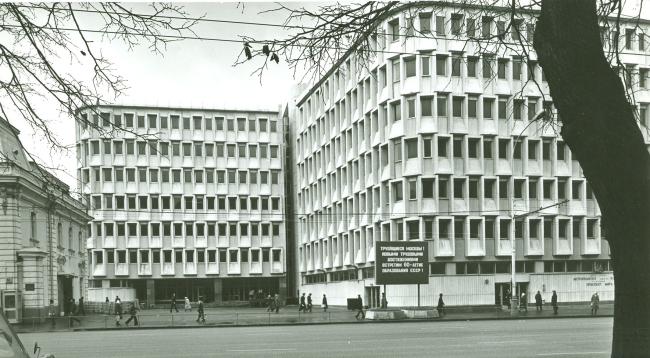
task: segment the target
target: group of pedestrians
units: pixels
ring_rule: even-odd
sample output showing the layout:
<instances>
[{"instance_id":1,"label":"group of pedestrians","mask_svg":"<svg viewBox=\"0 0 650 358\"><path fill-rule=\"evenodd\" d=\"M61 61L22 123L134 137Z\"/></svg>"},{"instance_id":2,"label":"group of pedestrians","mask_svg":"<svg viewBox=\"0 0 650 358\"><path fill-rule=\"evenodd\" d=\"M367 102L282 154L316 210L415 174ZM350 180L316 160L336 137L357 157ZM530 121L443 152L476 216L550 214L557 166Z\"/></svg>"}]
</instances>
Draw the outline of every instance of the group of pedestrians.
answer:
<instances>
[{"instance_id":1,"label":"group of pedestrians","mask_svg":"<svg viewBox=\"0 0 650 358\"><path fill-rule=\"evenodd\" d=\"M300 299L300 303L298 312L304 311L305 312L309 311L311 314L312 310L313 304L312 298L312 294L310 292L307 298L305 303L305 293L303 293Z\"/></svg>"},{"instance_id":2,"label":"group of pedestrians","mask_svg":"<svg viewBox=\"0 0 650 358\"><path fill-rule=\"evenodd\" d=\"M84 299L82 296L79 300L78 306L74 298L71 298L69 301L65 302L64 312L64 316L68 316L69 326L72 327L75 321L80 324L82 324L78 317L79 315L86 316L85 310ZM48 313L48 319L50 320L52 327L56 327L56 320L57 312L56 307L54 304L54 300L50 298L49 302Z\"/></svg>"}]
</instances>

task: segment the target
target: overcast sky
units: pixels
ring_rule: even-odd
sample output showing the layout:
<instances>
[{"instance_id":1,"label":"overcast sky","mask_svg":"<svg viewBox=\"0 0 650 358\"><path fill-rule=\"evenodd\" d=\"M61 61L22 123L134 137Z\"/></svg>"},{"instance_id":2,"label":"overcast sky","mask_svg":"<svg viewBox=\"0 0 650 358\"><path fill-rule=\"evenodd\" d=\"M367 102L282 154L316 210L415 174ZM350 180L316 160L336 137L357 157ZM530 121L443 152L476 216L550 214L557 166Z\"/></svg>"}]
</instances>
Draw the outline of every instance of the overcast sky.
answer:
<instances>
[{"instance_id":1,"label":"overcast sky","mask_svg":"<svg viewBox=\"0 0 650 358\"><path fill-rule=\"evenodd\" d=\"M93 52L100 52L113 63L114 70L126 79L129 88L124 95L114 100L111 96L106 99L118 104L137 104L215 108L278 109L278 105L286 103L292 85L299 82L300 78L293 79L293 73L282 60L279 64L271 63L261 79L251 74L259 65L261 59L255 59L249 63L232 67L242 49L242 43L214 41L187 40L169 43L163 55L152 53L145 42L131 50L120 40L107 41L98 35L88 34ZM74 122L66 117L57 117L56 111L45 104L40 104L41 108L47 108L58 138L73 149L65 153L54 152L39 136L35 136L29 126L18 118L10 118L10 122L21 130L21 138L25 147L47 165L62 168L55 175L76 190L76 162L74 148ZM275 3L245 3L244 9L235 2L223 3L182 3L189 17L203 17L211 19L261 23L282 24L286 17L286 13L273 13L259 14L259 12L277 8ZM246 25L201 21L193 28L198 37L218 39L240 40L239 35L271 40L286 36L289 32L279 27ZM85 78L92 68L92 63L71 64L67 58L57 65L79 78ZM87 17L80 20L82 29L98 29L99 25L93 18ZM136 12L150 13L145 4L125 4ZM285 3L285 5L303 6L295 3ZM83 61L90 57L79 57Z\"/></svg>"},{"instance_id":2,"label":"overcast sky","mask_svg":"<svg viewBox=\"0 0 650 358\"><path fill-rule=\"evenodd\" d=\"M287 101L291 86L299 82L301 73L297 79L285 63L272 63L260 82L260 78L251 74L259 64L259 60L235 67L233 65L242 49L242 43L190 40L169 43L163 55L152 53L145 43L129 51L127 46L118 40L110 41L97 35L88 34L93 41L90 48L95 52L100 52L114 63L113 68L126 79L129 88L123 96L114 100L111 96L106 99L118 104L137 104L215 108L251 108L276 109ZM21 138L26 148L49 166L57 166L61 168L55 175L76 190L76 162L74 148L74 122L66 117L57 117L56 111L51 110L53 125L60 140L73 148L66 153L51 152L50 147L19 118L9 118L11 123L22 131ZM286 18L286 12L258 13L278 7L275 3L261 2L245 2L243 12L236 2L216 3L182 3L189 17L203 16L207 19L236 21L271 24L282 24ZM269 40L286 37L288 31L279 27L233 24L203 21L193 28L198 36L206 38L236 40L242 35ZM62 68L82 77L92 68L90 63L72 64L60 63ZM92 17L81 18L83 29L98 29L99 25ZM290 7L308 6L313 9L325 2L305 2L301 3L282 3ZM124 4L137 12L150 13L146 5L137 3ZM640 0L627 0L626 8L633 12ZM649 13L643 12L646 19ZM82 57L82 61L90 58Z\"/></svg>"}]
</instances>

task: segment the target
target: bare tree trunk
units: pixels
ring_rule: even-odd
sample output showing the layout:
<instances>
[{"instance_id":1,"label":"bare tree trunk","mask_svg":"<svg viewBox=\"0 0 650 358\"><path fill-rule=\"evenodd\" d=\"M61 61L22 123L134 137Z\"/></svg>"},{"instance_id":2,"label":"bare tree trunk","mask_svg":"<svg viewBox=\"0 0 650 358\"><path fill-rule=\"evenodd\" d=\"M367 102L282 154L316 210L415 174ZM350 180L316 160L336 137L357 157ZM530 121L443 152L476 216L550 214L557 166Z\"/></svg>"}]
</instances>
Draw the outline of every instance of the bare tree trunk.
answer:
<instances>
[{"instance_id":1,"label":"bare tree trunk","mask_svg":"<svg viewBox=\"0 0 650 358\"><path fill-rule=\"evenodd\" d=\"M595 0L543 0L541 14L538 21L534 39L534 47L546 76L554 102L562 121L561 135L582 167L586 178L592 186L602 212L602 222L610 245L615 281L615 313L613 334L612 357L647 357L650 353L650 158L641 132L636 122L633 108L627 99L622 82L605 57L600 37Z\"/></svg>"}]
</instances>

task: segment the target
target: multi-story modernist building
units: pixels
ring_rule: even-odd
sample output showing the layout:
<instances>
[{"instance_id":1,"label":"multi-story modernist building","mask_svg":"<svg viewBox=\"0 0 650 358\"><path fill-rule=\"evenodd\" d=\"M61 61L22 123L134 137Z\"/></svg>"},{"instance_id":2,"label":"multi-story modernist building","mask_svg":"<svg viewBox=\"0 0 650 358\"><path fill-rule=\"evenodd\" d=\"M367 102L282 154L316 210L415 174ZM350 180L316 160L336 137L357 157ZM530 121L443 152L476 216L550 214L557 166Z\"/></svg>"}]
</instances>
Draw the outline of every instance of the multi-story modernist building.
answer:
<instances>
[{"instance_id":1,"label":"multi-story modernist building","mask_svg":"<svg viewBox=\"0 0 650 358\"><path fill-rule=\"evenodd\" d=\"M467 36L485 38L480 48L485 49L492 37L516 43L520 38L532 40L532 24L521 20L507 27L510 17L479 17L470 10L439 7L410 18L404 12L381 24L371 46L377 53L368 67L357 66L355 58L349 58L290 102L290 128L296 144L292 154L296 161L294 190L297 218L295 243L297 247L296 268L301 291L327 295L330 304L345 304L345 299L360 294L371 307L378 306L382 288L375 285L375 241L421 240L428 242L429 284L421 287L421 304L435 306L439 292L444 294L447 305L501 304L511 283L511 250L516 250L515 272L518 292L527 292L531 298L539 290L547 301L556 289L561 301L585 301L597 290L603 300L613 300L613 279L609 262L609 248L601 233L599 208L579 165L557 133L559 128L534 120L537 114L554 111L547 83L531 47L529 59L507 48L499 52L481 52L475 41L467 41ZM621 41L622 61L628 64L625 78L641 103L650 100L646 90L648 61L643 36L632 26L618 33L603 30L603 41ZM416 306L418 289L415 285L385 286L388 302L394 306ZM645 121L648 106L642 103L640 113Z\"/></svg>"},{"instance_id":2,"label":"multi-story modernist building","mask_svg":"<svg viewBox=\"0 0 650 358\"><path fill-rule=\"evenodd\" d=\"M68 186L46 171L28 158L18 137L19 131L0 117L0 291L2 299L0 304L10 320L17 322L22 318L47 317L49 300L53 300L62 313L70 299L84 296L86 284L86 226L90 218L81 202L71 197Z\"/></svg>"},{"instance_id":3,"label":"multi-story modernist building","mask_svg":"<svg viewBox=\"0 0 650 358\"><path fill-rule=\"evenodd\" d=\"M79 116L90 125L77 127L80 188L94 218L91 224L89 279L92 288L132 287L139 298L150 304L170 300L172 293L196 302L200 296L206 302L241 301L249 299L251 292L267 294L286 294L284 203L283 155L284 151L283 124L278 112L156 107L101 105L80 111Z\"/></svg>"}]
</instances>

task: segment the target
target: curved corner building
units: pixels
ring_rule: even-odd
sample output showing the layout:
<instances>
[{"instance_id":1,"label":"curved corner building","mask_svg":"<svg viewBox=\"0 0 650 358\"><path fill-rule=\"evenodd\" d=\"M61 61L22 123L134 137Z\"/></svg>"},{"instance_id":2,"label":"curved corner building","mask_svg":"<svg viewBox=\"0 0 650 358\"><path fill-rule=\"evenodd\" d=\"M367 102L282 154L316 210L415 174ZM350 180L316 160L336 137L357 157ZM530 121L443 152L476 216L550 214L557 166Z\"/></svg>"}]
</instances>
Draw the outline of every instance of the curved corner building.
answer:
<instances>
[{"instance_id":1,"label":"curved corner building","mask_svg":"<svg viewBox=\"0 0 650 358\"><path fill-rule=\"evenodd\" d=\"M548 302L555 289L561 302L588 301L593 291L599 291L602 300L614 300L608 244L601 229L599 208L579 165L558 134L561 120L555 113L553 126L534 118L555 112L546 80L533 51L528 59L510 50L489 52L489 46L497 37L511 43L532 38L534 22L519 19L509 27L510 16L484 16L469 9L460 10L447 6L415 14L401 13L381 24L371 44L376 54L368 67L358 66L355 58L349 58L311 87L298 87L289 107L290 130L294 145L291 155L295 162L292 188L295 205L296 225L295 233L297 290L327 297L330 305L342 305L359 294L370 307L378 307L384 287L375 285L374 248L376 241L421 240L428 244L429 283L420 287L421 305L435 307L439 293L444 293L447 305L502 305L511 281L511 253L514 248L517 292L526 292L531 298L539 290ZM603 43L619 40L626 84L635 91L643 124L647 124L647 67L646 41L633 25L619 33L602 30ZM389 306L416 306L418 289L416 285L394 285L385 287ZM468 36L484 40L467 41Z\"/></svg>"}]
</instances>

